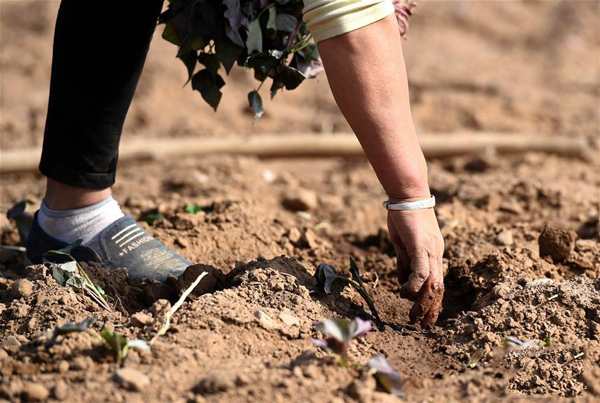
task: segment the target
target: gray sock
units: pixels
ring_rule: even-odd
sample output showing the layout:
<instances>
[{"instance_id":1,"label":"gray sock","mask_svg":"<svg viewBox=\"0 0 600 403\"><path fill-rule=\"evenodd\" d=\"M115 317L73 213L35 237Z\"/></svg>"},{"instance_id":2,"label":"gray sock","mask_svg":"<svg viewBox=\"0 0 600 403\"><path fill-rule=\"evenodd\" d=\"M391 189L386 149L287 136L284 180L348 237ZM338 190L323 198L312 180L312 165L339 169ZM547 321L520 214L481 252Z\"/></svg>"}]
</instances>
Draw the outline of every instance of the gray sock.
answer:
<instances>
[{"instance_id":1,"label":"gray sock","mask_svg":"<svg viewBox=\"0 0 600 403\"><path fill-rule=\"evenodd\" d=\"M48 234L64 242L71 243L78 239L83 239L83 244L88 246L97 251L99 250L99 234L109 225L124 216L117 201L110 196L95 204L81 208L70 210L58 211L49 209L43 200L37 217L40 227Z\"/></svg>"}]
</instances>

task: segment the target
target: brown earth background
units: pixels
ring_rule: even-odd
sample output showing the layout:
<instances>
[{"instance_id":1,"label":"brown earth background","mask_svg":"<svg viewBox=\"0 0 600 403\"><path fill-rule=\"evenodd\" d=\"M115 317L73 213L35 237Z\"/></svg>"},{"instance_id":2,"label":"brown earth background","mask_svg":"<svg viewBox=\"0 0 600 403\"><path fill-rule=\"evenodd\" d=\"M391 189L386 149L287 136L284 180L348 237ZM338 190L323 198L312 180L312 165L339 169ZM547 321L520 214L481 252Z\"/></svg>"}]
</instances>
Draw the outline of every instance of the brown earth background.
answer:
<instances>
[{"instance_id":1,"label":"brown earth background","mask_svg":"<svg viewBox=\"0 0 600 403\"><path fill-rule=\"evenodd\" d=\"M89 298L60 287L42 266L23 268L22 253L0 249L0 399L11 401L55 400L76 401L268 401L363 402L396 400L376 389L373 378L361 367L341 368L330 355L313 347L314 322L333 317L370 317L359 295L350 290L326 297L309 295L315 266L326 261L346 273L350 255L356 259L386 326L374 329L351 346L350 354L358 364L381 352L402 375L407 401L437 401L555 400L558 396L594 401L600 398L600 242L598 225L600 177L598 152L600 123L600 4L596 1L420 1L405 47L413 114L419 133L492 131L585 137L595 155L588 161L535 153L501 156L490 153L429 161L430 187L438 199L437 214L446 241L445 262L447 267L445 309L437 328L425 332L407 322L410 302L399 298L394 255L385 231L385 212L379 205L385 195L365 159L277 160L217 156L122 164L114 192L125 211L138 219L157 212L166 216L146 229L195 263L216 267L204 286L176 313L170 330L147 352L132 351L121 369L91 334L75 334L48 348L42 342L54 325L98 315L95 332L104 324L132 338L151 339L166 310L199 267L189 271L188 277L164 285L128 278L123 269L112 273L99 266L87 267L94 279L106 290L115 312L101 311ZM255 84L250 74L239 68L228 77L219 111L215 114L185 82L185 67L175 58L176 48L161 39L159 26L124 131L123 139L243 136L266 134L350 132L333 100L324 74L265 103L266 115L253 127L245 96ZM48 97L53 29L59 1L0 0L0 147L4 150L41 145ZM27 197L39 205L45 180L38 174L0 175L0 244L19 245L17 230L3 213L16 202ZM538 240L546 225L572 232L565 258L540 257ZM540 342L548 335L554 346L505 349L502 342L508 336ZM205 207L208 213L188 214L183 209L193 202ZM484 357L471 368L465 365L479 350ZM297 198L304 202L304 212L289 208Z\"/></svg>"}]
</instances>

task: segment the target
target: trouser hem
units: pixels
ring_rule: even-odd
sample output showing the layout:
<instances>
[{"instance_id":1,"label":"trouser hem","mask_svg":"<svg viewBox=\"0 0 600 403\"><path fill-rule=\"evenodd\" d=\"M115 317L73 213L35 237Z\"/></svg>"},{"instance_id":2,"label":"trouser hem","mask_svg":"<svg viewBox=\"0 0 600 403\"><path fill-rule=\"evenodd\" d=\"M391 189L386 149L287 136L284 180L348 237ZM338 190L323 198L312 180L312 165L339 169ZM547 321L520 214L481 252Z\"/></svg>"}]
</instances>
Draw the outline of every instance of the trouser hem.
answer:
<instances>
[{"instance_id":1,"label":"trouser hem","mask_svg":"<svg viewBox=\"0 0 600 403\"><path fill-rule=\"evenodd\" d=\"M72 168L46 163L42 161L39 167L40 172L45 176L56 181L73 186L90 189L103 189L111 187L115 182L116 173L97 173L81 172Z\"/></svg>"}]
</instances>

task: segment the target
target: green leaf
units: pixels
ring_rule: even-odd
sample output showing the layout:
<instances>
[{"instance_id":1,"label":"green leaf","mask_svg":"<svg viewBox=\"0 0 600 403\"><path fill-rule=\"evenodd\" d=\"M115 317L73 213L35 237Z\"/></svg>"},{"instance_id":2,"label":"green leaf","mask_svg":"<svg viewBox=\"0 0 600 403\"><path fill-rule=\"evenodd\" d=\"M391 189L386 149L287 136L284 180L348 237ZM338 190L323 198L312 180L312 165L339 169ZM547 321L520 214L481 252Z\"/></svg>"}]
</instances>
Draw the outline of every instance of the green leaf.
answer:
<instances>
[{"instance_id":1,"label":"green leaf","mask_svg":"<svg viewBox=\"0 0 600 403\"><path fill-rule=\"evenodd\" d=\"M107 300L107 297L105 292L102 287L98 285L94 285L99 294L101 295L104 300Z\"/></svg>"},{"instance_id":2,"label":"green leaf","mask_svg":"<svg viewBox=\"0 0 600 403\"><path fill-rule=\"evenodd\" d=\"M253 91L248 94L248 99L250 107L253 109L254 115L254 119L253 124L259 119L261 118L264 112L262 100L259 93L257 91Z\"/></svg>"},{"instance_id":3,"label":"green leaf","mask_svg":"<svg viewBox=\"0 0 600 403\"><path fill-rule=\"evenodd\" d=\"M82 239L77 239L72 243L59 250L53 250L47 251L42 258L50 262L52 258L60 256L65 256L71 258L68 260L74 260L70 255L73 249L81 245L83 241Z\"/></svg>"},{"instance_id":4,"label":"green leaf","mask_svg":"<svg viewBox=\"0 0 600 403\"><path fill-rule=\"evenodd\" d=\"M153 225L153 223L159 220L164 219L165 219L165 216L162 214L148 214L150 215L146 215L142 220L146 222L150 225Z\"/></svg>"},{"instance_id":5,"label":"green leaf","mask_svg":"<svg viewBox=\"0 0 600 403\"><path fill-rule=\"evenodd\" d=\"M85 282L83 278L79 275L76 274L68 278L64 285L70 287L76 291L77 291L81 290L84 286Z\"/></svg>"},{"instance_id":6,"label":"green leaf","mask_svg":"<svg viewBox=\"0 0 600 403\"><path fill-rule=\"evenodd\" d=\"M540 343L540 346L545 347L551 347L553 344L551 340L550 335L546 335L543 342Z\"/></svg>"},{"instance_id":7,"label":"green leaf","mask_svg":"<svg viewBox=\"0 0 600 403\"><path fill-rule=\"evenodd\" d=\"M254 77L259 81L264 81L270 74L276 70L281 63L281 61L267 53L260 54L255 54L250 57L247 62L247 68L255 68Z\"/></svg>"},{"instance_id":8,"label":"green leaf","mask_svg":"<svg viewBox=\"0 0 600 403\"><path fill-rule=\"evenodd\" d=\"M292 15L288 14L281 13L276 15L276 28L277 30L290 33L293 32L298 22L297 18Z\"/></svg>"},{"instance_id":9,"label":"green leaf","mask_svg":"<svg viewBox=\"0 0 600 403\"><path fill-rule=\"evenodd\" d=\"M51 339L46 342L46 346L54 345L58 336L63 336L74 333L79 333L87 331L92 324L97 321L98 317L94 315L93 317L84 319L84 320L78 323L69 322L61 326L57 326L54 330Z\"/></svg>"},{"instance_id":10,"label":"green leaf","mask_svg":"<svg viewBox=\"0 0 600 403\"><path fill-rule=\"evenodd\" d=\"M363 282L360 276L359 270L356 264L356 263L352 257L350 257L350 271L353 279L361 286L363 286Z\"/></svg>"},{"instance_id":11,"label":"green leaf","mask_svg":"<svg viewBox=\"0 0 600 403\"><path fill-rule=\"evenodd\" d=\"M185 65L187 69L188 73L188 79L186 83L186 84L191 80L194 73L195 67L196 67L197 57L196 51L192 50L190 50L190 51L183 54L177 56Z\"/></svg>"},{"instance_id":12,"label":"green leaf","mask_svg":"<svg viewBox=\"0 0 600 403\"><path fill-rule=\"evenodd\" d=\"M333 292L341 292L346 285L350 284L351 280L345 276L338 274L332 266L324 263L319 265L313 277L315 278L317 282L311 293L324 293L329 294Z\"/></svg>"},{"instance_id":13,"label":"green leaf","mask_svg":"<svg viewBox=\"0 0 600 403\"><path fill-rule=\"evenodd\" d=\"M130 340L126 343L121 352L121 359L125 359L127 357L128 351L129 349L133 348L141 350L150 350L150 348L148 344L144 341L139 339L133 339L135 340Z\"/></svg>"},{"instance_id":14,"label":"green leaf","mask_svg":"<svg viewBox=\"0 0 600 403\"><path fill-rule=\"evenodd\" d=\"M198 61L202 64L210 71L216 74L221 64L219 59L216 54L212 53L209 53L203 52L198 55Z\"/></svg>"},{"instance_id":15,"label":"green leaf","mask_svg":"<svg viewBox=\"0 0 600 403\"><path fill-rule=\"evenodd\" d=\"M201 35L196 35L191 41L189 45L189 47L193 50L197 51L203 49L207 44L206 39Z\"/></svg>"},{"instance_id":16,"label":"green leaf","mask_svg":"<svg viewBox=\"0 0 600 403\"><path fill-rule=\"evenodd\" d=\"M207 69L203 69L194 75L192 79L192 85L193 89L199 91L204 100L216 111L222 96L220 89L226 84L220 75L212 73Z\"/></svg>"},{"instance_id":17,"label":"green leaf","mask_svg":"<svg viewBox=\"0 0 600 403\"><path fill-rule=\"evenodd\" d=\"M308 45L298 52L299 53L308 61L314 61L319 60L320 56L319 54L317 45L313 43L309 43Z\"/></svg>"},{"instance_id":18,"label":"green leaf","mask_svg":"<svg viewBox=\"0 0 600 403\"><path fill-rule=\"evenodd\" d=\"M55 328L54 333L56 335L64 335L77 332L83 332L87 330L93 323L97 321L98 317L94 315L93 317L84 319L84 320L78 323L69 322L61 326Z\"/></svg>"},{"instance_id":19,"label":"green leaf","mask_svg":"<svg viewBox=\"0 0 600 403\"><path fill-rule=\"evenodd\" d=\"M67 281L76 274L77 276L78 268L77 261L73 260L63 263L51 263L51 271L54 279L62 286L66 285Z\"/></svg>"},{"instance_id":20,"label":"green leaf","mask_svg":"<svg viewBox=\"0 0 600 403\"><path fill-rule=\"evenodd\" d=\"M185 208L185 212L186 212L190 214L195 214L203 210L203 207L197 204L190 204L192 205L187 205Z\"/></svg>"},{"instance_id":21,"label":"green leaf","mask_svg":"<svg viewBox=\"0 0 600 403\"><path fill-rule=\"evenodd\" d=\"M266 25L266 32L268 37L272 39L275 39L277 35L277 29L276 16L277 16L275 7L269 7L268 18Z\"/></svg>"},{"instance_id":22,"label":"green leaf","mask_svg":"<svg viewBox=\"0 0 600 403\"><path fill-rule=\"evenodd\" d=\"M218 57L223 65L227 74L229 74L233 66L238 59L244 52L244 48L236 45L230 40L226 38L223 38L219 40L215 40L215 46L216 53Z\"/></svg>"},{"instance_id":23,"label":"green leaf","mask_svg":"<svg viewBox=\"0 0 600 403\"><path fill-rule=\"evenodd\" d=\"M263 43L262 32L259 19L258 18L248 24L248 33L246 41L246 45L248 54L250 54L255 51L262 52L263 47Z\"/></svg>"},{"instance_id":24,"label":"green leaf","mask_svg":"<svg viewBox=\"0 0 600 403\"><path fill-rule=\"evenodd\" d=\"M165 27L163 31L162 38L173 44L177 45L177 46L181 45L181 43L178 35L176 31L175 26L171 20L168 20L165 25Z\"/></svg>"},{"instance_id":25,"label":"green leaf","mask_svg":"<svg viewBox=\"0 0 600 403\"><path fill-rule=\"evenodd\" d=\"M117 333L110 329L105 327L101 331L101 337L106 343L109 348L112 352L116 362L120 363L124 357L123 351L128 341L126 337Z\"/></svg>"}]
</instances>

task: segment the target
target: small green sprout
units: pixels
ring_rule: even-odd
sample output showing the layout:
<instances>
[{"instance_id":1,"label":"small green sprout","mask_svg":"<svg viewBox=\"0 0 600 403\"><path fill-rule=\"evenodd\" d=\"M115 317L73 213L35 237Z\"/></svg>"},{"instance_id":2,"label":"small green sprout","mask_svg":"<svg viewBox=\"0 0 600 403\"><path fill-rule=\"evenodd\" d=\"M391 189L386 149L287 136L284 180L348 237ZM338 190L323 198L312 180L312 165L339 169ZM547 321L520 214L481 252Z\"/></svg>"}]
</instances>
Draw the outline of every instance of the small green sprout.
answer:
<instances>
[{"instance_id":1,"label":"small green sprout","mask_svg":"<svg viewBox=\"0 0 600 403\"><path fill-rule=\"evenodd\" d=\"M130 340L123 336L106 327L101 330L101 337L112 352L116 362L119 364L126 359L130 348L134 348L144 350L149 350L150 348L146 342L138 339Z\"/></svg>"},{"instance_id":2,"label":"small green sprout","mask_svg":"<svg viewBox=\"0 0 600 403\"><path fill-rule=\"evenodd\" d=\"M165 219L165 216L163 214L157 213L159 214L148 214L141 219L150 225L153 225L156 221L160 220Z\"/></svg>"}]
</instances>

